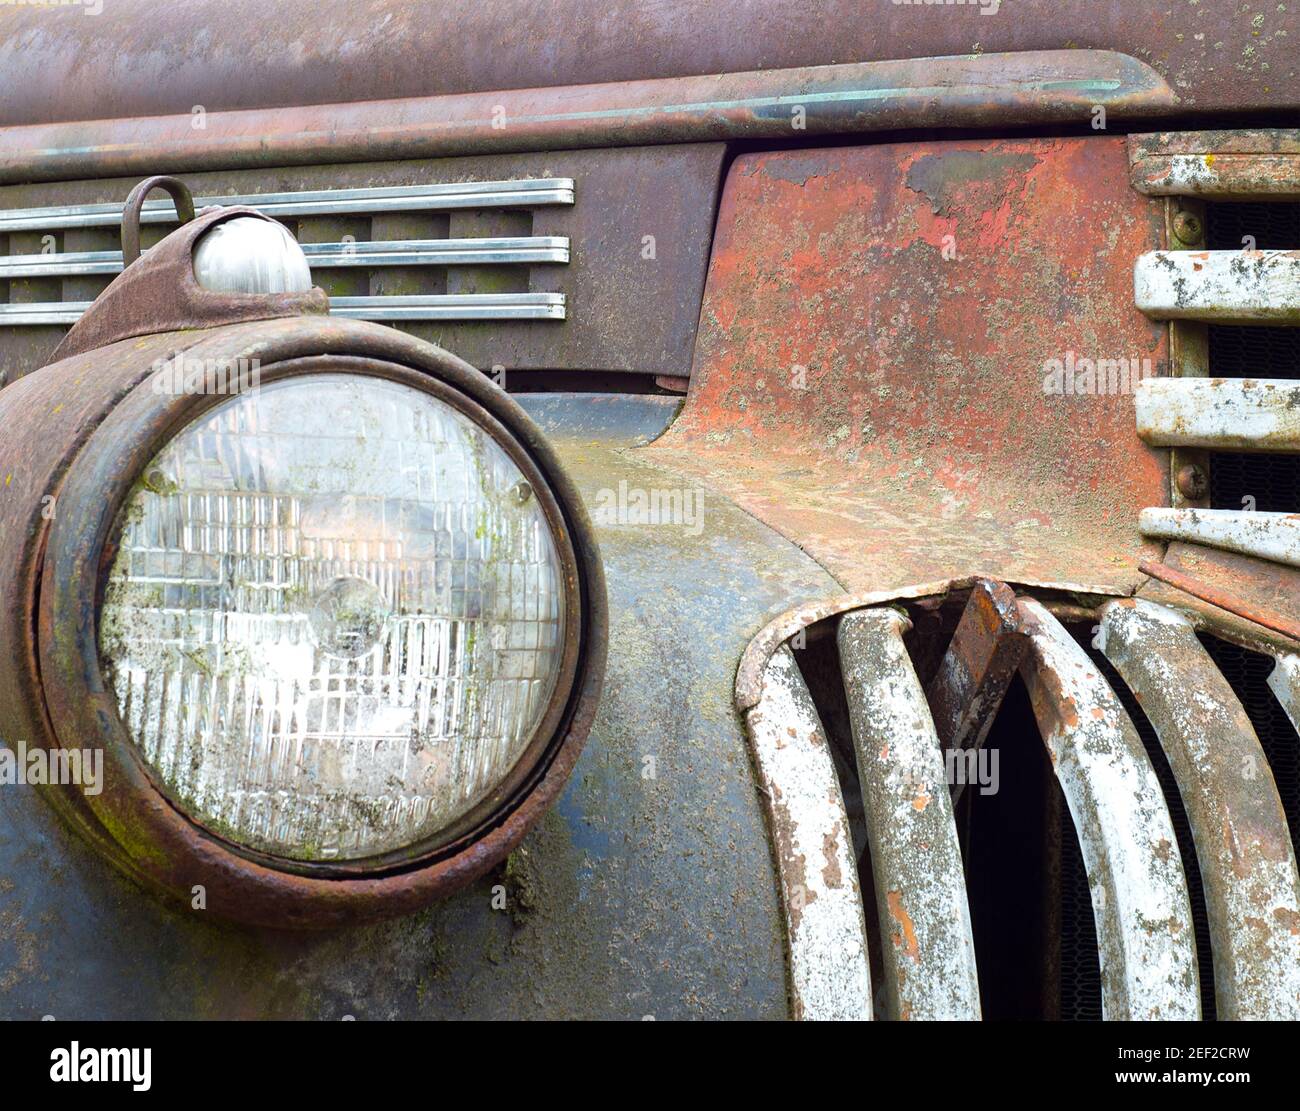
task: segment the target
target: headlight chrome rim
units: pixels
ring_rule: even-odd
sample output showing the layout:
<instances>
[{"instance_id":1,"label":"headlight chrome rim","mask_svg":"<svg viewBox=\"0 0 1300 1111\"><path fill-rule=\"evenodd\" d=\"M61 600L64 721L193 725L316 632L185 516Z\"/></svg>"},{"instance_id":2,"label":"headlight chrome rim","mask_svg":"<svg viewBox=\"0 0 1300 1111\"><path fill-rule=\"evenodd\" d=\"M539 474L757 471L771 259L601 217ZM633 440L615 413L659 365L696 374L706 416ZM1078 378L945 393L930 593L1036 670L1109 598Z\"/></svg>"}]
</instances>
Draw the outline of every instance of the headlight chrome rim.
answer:
<instances>
[{"instance_id":1,"label":"headlight chrome rim","mask_svg":"<svg viewBox=\"0 0 1300 1111\"><path fill-rule=\"evenodd\" d=\"M121 525L120 514L142 469L182 429L228 398L219 396L159 397L150 391L148 377L125 395L86 442L68 473L42 562L42 582L65 585L42 590L38 602L38 655L53 743L70 747L96 743L104 747L106 789L95 799L75 792L74 808L98 825L121 852L119 863L183 896L212 869L228 881L241 906L225 908L225 916L263 921L273 906L290 912L296 925L315 925L402 912L459 886L503 858L560 792L590 726L603 673L605 637L604 583L595 542L581 504L542 436L512 400L467 364L418 340L369 325L314 320L277 322L277 329L382 334L384 343L350 345L352 352L287 348L284 358L261 364L263 383L323 372L378 377L424 391L468 417L504 449L536 492L561 561L565 616L560 669L552 698L511 772L479 803L451 825L405 848L352 860L302 861L260 852L215 834L177 804L146 766L100 669L98 619Z\"/></svg>"}]
</instances>

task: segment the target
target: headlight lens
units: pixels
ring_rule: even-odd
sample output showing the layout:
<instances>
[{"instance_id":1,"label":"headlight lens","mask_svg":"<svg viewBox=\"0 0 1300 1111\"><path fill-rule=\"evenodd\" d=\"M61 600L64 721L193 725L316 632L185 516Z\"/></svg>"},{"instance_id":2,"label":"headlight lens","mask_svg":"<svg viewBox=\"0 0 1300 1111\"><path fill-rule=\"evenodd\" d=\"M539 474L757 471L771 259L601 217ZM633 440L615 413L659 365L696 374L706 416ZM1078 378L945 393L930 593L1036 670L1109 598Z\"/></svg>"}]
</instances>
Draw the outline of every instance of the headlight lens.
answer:
<instances>
[{"instance_id":1,"label":"headlight lens","mask_svg":"<svg viewBox=\"0 0 1300 1111\"><path fill-rule=\"evenodd\" d=\"M409 385L360 375L314 374L283 379L224 401L188 426L154 459L124 505L99 625L99 652L123 721L157 784L193 819L241 846L296 861L357 860L388 853L434 837L480 804L520 761L556 688L564 639L565 582L555 541L538 498L505 448L455 408Z\"/></svg>"}]
</instances>

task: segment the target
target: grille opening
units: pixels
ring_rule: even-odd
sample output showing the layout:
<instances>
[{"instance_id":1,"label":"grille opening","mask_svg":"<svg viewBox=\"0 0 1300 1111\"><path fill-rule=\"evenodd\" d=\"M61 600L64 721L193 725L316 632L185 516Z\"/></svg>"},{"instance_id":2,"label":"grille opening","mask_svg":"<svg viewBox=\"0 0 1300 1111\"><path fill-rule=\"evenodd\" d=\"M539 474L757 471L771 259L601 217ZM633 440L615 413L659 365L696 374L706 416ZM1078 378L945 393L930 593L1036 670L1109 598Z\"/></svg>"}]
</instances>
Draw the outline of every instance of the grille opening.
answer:
<instances>
[{"instance_id":1,"label":"grille opening","mask_svg":"<svg viewBox=\"0 0 1300 1111\"><path fill-rule=\"evenodd\" d=\"M967 787L955 814L963 855L984 1018L988 1020L1101 1019L1101 980L1090 893L1073 825L1040 737L1025 686L1015 679L984 744L1000 753L998 793L981 795L977 784ZM834 620L806 629L804 647L791 646L831 745L858 860L874 983L882 983L881 937L846 695L835 637ZM924 685L935 672L963 608L959 602L936 612L910 607L913 629L905 639L919 678Z\"/></svg>"},{"instance_id":2,"label":"grille opening","mask_svg":"<svg viewBox=\"0 0 1300 1111\"><path fill-rule=\"evenodd\" d=\"M1101 1018L1100 971L1087 882L1069 814L1036 725L1027 690L1018 676L1013 682L985 742L985 748L999 752L999 790L985 796L972 784L963 792L957 816L966 867L968 895L984 1018L994 1020ZM1076 907L1080 885L1085 913L1081 919Z\"/></svg>"},{"instance_id":3,"label":"grille opening","mask_svg":"<svg viewBox=\"0 0 1300 1111\"><path fill-rule=\"evenodd\" d=\"M1256 248L1262 250L1288 250L1300 247L1300 203L1275 201L1271 202L1208 202L1205 207L1206 215L1206 243L1209 250L1242 250L1246 235L1254 238Z\"/></svg>"}]
</instances>

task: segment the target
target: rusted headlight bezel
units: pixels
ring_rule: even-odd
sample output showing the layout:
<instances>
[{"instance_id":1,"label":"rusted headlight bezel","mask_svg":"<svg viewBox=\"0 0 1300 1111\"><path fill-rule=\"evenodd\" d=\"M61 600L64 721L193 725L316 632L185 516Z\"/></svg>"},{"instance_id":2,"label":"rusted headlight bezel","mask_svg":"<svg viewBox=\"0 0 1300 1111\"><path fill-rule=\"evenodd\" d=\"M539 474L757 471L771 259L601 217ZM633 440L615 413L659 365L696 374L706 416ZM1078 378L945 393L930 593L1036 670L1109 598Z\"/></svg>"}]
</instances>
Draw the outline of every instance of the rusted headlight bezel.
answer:
<instances>
[{"instance_id":1,"label":"rusted headlight bezel","mask_svg":"<svg viewBox=\"0 0 1300 1111\"><path fill-rule=\"evenodd\" d=\"M118 538L120 512L141 473L164 446L195 419L227 398L219 396L174 396L153 391L148 374L106 407L101 420L77 451L62 483L40 563L40 587L34 610L34 656L44 697L49 744L72 748L103 747L105 788L95 797L73 788L52 788L125 869L187 901L194 886L204 886L207 909L224 917L263 924L319 926L404 912L459 887L501 860L559 793L590 725L604 668L605 598L599 556L584 509L541 433L510 398L477 371L437 348L377 326L320 317L300 317L211 330L186 356L244 357L256 350L262 384L322 373L370 376L409 385L453 406L500 443L531 484L556 542L565 586L565 630L556 689L520 761L490 796L449 827L402 850L351 861L301 862L252 850L213 833L175 802L145 766L101 671L97 621Z\"/></svg>"}]
</instances>

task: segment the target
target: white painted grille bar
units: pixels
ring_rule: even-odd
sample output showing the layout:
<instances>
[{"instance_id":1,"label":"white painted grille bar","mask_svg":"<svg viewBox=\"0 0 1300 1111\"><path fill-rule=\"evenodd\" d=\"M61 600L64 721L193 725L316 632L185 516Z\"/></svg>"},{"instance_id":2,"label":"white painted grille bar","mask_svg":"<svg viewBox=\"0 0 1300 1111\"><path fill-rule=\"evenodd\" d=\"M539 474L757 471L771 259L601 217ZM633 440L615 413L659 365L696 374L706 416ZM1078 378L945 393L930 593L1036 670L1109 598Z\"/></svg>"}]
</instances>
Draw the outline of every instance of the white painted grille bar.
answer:
<instances>
[{"instance_id":1,"label":"white painted grille bar","mask_svg":"<svg viewBox=\"0 0 1300 1111\"><path fill-rule=\"evenodd\" d=\"M366 296L331 298L331 315L373 321L564 320L566 315L566 295L559 293L513 293L501 294ZM91 302L48 302L44 303L0 304L0 326L71 325L89 308Z\"/></svg>"},{"instance_id":2,"label":"white painted grille bar","mask_svg":"<svg viewBox=\"0 0 1300 1111\"><path fill-rule=\"evenodd\" d=\"M1276 658L1276 666L1267 681L1271 689L1297 730L1300 731L1300 655L1292 654L1278 654Z\"/></svg>"},{"instance_id":3,"label":"white painted grille bar","mask_svg":"<svg viewBox=\"0 0 1300 1111\"><path fill-rule=\"evenodd\" d=\"M425 211L444 211L472 208L533 207L574 204L574 181L568 178L494 181L288 192L194 198L196 211L211 206L251 206L273 217ZM0 212L0 233L119 226L122 218L122 203L65 205ZM175 222L177 218L171 201L159 199L145 202L141 214L141 223Z\"/></svg>"},{"instance_id":4,"label":"white painted grille bar","mask_svg":"<svg viewBox=\"0 0 1300 1111\"><path fill-rule=\"evenodd\" d=\"M1128 715L1098 668L1061 624L1037 600L1021 599L1019 606L1030 628L1031 656L1022 667L1036 719L1074 823L1092 892L1100 960L1103 1014L1107 1020L1184 1020L1201 1018L1199 986L1190 902L1171 818L1152 764Z\"/></svg>"},{"instance_id":5,"label":"white painted grille bar","mask_svg":"<svg viewBox=\"0 0 1300 1111\"><path fill-rule=\"evenodd\" d=\"M1139 309L1153 319L1192 319L1225 323L1300 324L1300 250L1282 251L1154 251L1141 255L1136 262L1134 276L1135 301Z\"/></svg>"},{"instance_id":6,"label":"white painted grille bar","mask_svg":"<svg viewBox=\"0 0 1300 1111\"><path fill-rule=\"evenodd\" d=\"M1300 567L1300 514L1235 510L1147 508L1140 515L1141 532L1147 537L1169 541L1185 541L1294 566Z\"/></svg>"},{"instance_id":7,"label":"white painted grille bar","mask_svg":"<svg viewBox=\"0 0 1300 1111\"><path fill-rule=\"evenodd\" d=\"M793 1018L808 1020L870 1020L873 1015L867 933L850 830L830 748L810 694L788 647L780 646L764 668L760 701L746 712L750 741L765 799L776 856L789 950Z\"/></svg>"},{"instance_id":8,"label":"white painted grille bar","mask_svg":"<svg viewBox=\"0 0 1300 1111\"><path fill-rule=\"evenodd\" d=\"M310 243L301 245L310 265L315 268L537 264L546 263L569 263L571 243L567 237L540 236L533 237L440 239L360 242L354 243ZM122 269L121 251L87 251L0 257L0 281L18 278L44 278L118 274Z\"/></svg>"},{"instance_id":9,"label":"white painted grille bar","mask_svg":"<svg viewBox=\"0 0 1300 1111\"><path fill-rule=\"evenodd\" d=\"M1213 957L1217 1013L1220 1020L1297 1020L1300 1009L1300 878L1283 808L1263 750L1249 718L1233 690L1201 644L1192 623L1173 610L1134 598L1108 603L1102 610L1101 648L1142 705L1166 755L1185 808L1203 879Z\"/></svg>"},{"instance_id":10,"label":"white painted grille bar","mask_svg":"<svg viewBox=\"0 0 1300 1111\"><path fill-rule=\"evenodd\" d=\"M1188 378L1148 378L1138 384L1135 393L1137 428L1142 439L1156 447L1202 447L1207 449L1300 452L1300 380Z\"/></svg>"},{"instance_id":11,"label":"white painted grille bar","mask_svg":"<svg viewBox=\"0 0 1300 1111\"><path fill-rule=\"evenodd\" d=\"M896 609L856 610L840 619L838 642L868 834L881 942L886 1004L890 1019L943 1020L978 1020L981 1015L979 984L961 851L955 826L943 752L924 693L902 637L910 622Z\"/></svg>"}]
</instances>

